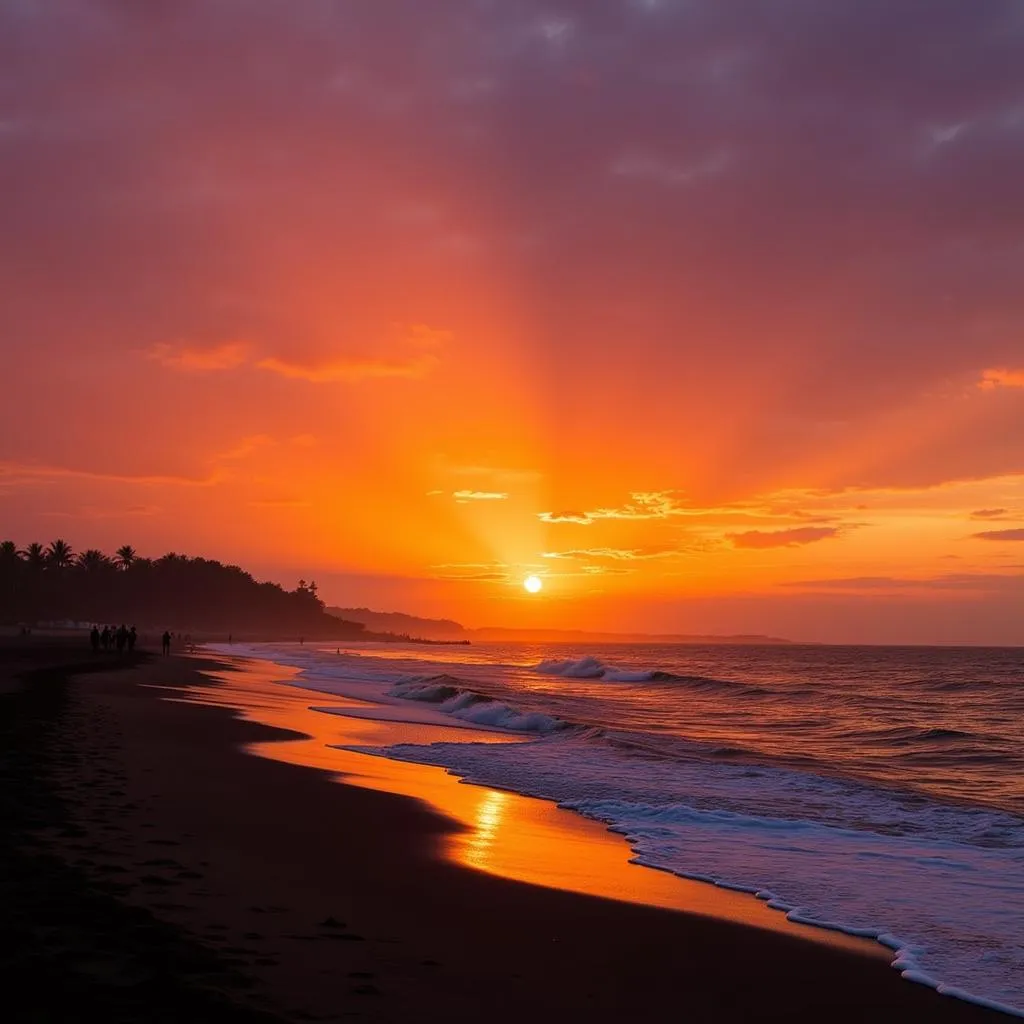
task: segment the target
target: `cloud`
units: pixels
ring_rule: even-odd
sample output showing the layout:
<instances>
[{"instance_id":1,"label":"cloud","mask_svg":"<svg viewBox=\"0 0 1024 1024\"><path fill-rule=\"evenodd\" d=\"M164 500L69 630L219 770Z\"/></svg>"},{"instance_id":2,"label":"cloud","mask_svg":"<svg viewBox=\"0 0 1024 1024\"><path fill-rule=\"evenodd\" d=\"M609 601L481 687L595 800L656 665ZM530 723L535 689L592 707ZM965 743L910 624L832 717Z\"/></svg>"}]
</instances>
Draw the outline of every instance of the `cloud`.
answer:
<instances>
[{"instance_id":1,"label":"cloud","mask_svg":"<svg viewBox=\"0 0 1024 1024\"><path fill-rule=\"evenodd\" d=\"M1003 367L985 370L978 385L982 389L990 390L1001 387L1014 388L1024 388L1024 369L1011 369Z\"/></svg>"},{"instance_id":2,"label":"cloud","mask_svg":"<svg viewBox=\"0 0 1024 1024\"><path fill-rule=\"evenodd\" d=\"M1000 519L1005 517L1008 513L1008 509L1002 508L996 508L992 509L981 509L973 511L969 514L971 519L987 520L992 519Z\"/></svg>"},{"instance_id":3,"label":"cloud","mask_svg":"<svg viewBox=\"0 0 1024 1024\"><path fill-rule=\"evenodd\" d=\"M459 503L464 503L472 501L495 501L508 499L509 494L504 492L477 491L475 490L460 490L453 492L454 499Z\"/></svg>"},{"instance_id":4,"label":"cloud","mask_svg":"<svg viewBox=\"0 0 1024 1024\"><path fill-rule=\"evenodd\" d=\"M726 535L736 548L762 549L805 545L827 539L838 537L841 531L841 527L826 527L804 527L774 531L753 531Z\"/></svg>"},{"instance_id":5,"label":"cloud","mask_svg":"<svg viewBox=\"0 0 1024 1024\"><path fill-rule=\"evenodd\" d=\"M594 520L587 512L563 511L561 512L544 512L538 513L538 517L542 522L555 523L570 522L585 525L590 525Z\"/></svg>"},{"instance_id":6,"label":"cloud","mask_svg":"<svg viewBox=\"0 0 1024 1024\"><path fill-rule=\"evenodd\" d=\"M1024 574L1004 573L951 573L938 576L920 578L883 576L873 576L787 581L778 585L790 589L804 589L818 591L855 592L875 593L892 591L901 593L926 590L941 591L1005 592L1024 589Z\"/></svg>"},{"instance_id":7,"label":"cloud","mask_svg":"<svg viewBox=\"0 0 1024 1024\"><path fill-rule=\"evenodd\" d=\"M166 343L155 343L147 353L148 357L169 368L184 372L197 373L235 369L247 362L249 351L249 344L239 341L230 341L208 347L199 347L186 344L174 345Z\"/></svg>"},{"instance_id":8,"label":"cloud","mask_svg":"<svg viewBox=\"0 0 1024 1024\"><path fill-rule=\"evenodd\" d=\"M1024 541L1024 528L1011 529L981 532L971 535L977 539L981 539L989 541L1004 541L1017 542Z\"/></svg>"},{"instance_id":9,"label":"cloud","mask_svg":"<svg viewBox=\"0 0 1024 1024\"><path fill-rule=\"evenodd\" d=\"M630 501L619 507L603 507L583 512L538 512L538 518L545 522L570 522L586 525L600 519L625 520L642 520L666 518L670 516L687 514L691 510L680 504L673 496L673 491L660 491L658 492L631 492Z\"/></svg>"},{"instance_id":10,"label":"cloud","mask_svg":"<svg viewBox=\"0 0 1024 1024\"><path fill-rule=\"evenodd\" d=\"M449 332L435 329L423 324L392 325L392 338L379 347L394 349L390 353L369 355L349 354L313 361L271 356L260 359L255 364L257 368L277 374L286 378L303 380L313 383L328 383L379 378L420 378L430 372L439 362L438 350L452 338Z\"/></svg>"},{"instance_id":11,"label":"cloud","mask_svg":"<svg viewBox=\"0 0 1024 1024\"><path fill-rule=\"evenodd\" d=\"M431 567L440 573L434 578L446 580L484 582L506 581L510 578L507 567L501 563L444 563Z\"/></svg>"},{"instance_id":12,"label":"cloud","mask_svg":"<svg viewBox=\"0 0 1024 1024\"><path fill-rule=\"evenodd\" d=\"M297 379L315 383L326 383L376 378L414 378L424 376L437 364L439 347L451 338L449 334L420 324L393 326L391 339L381 345L396 351L383 354L345 354L310 361L279 354L254 355L251 343L240 341L229 341L207 346L158 342L148 350L148 357L171 369L183 372L196 373L251 367L274 373L289 379ZM313 435L299 435L311 439Z\"/></svg>"},{"instance_id":13,"label":"cloud","mask_svg":"<svg viewBox=\"0 0 1024 1024\"><path fill-rule=\"evenodd\" d=\"M1024 471L1019 431L1022 231L1020 84L1021 23L1015 0L736 2L676 0L347 4L252 2L252 16L238 18L239 3L39 3L0 3L4 180L0 217L20 268L4 289L5 334L18 340L18 379L45 380L59 367L62 386L7 389L0 436L41 437L38 458L88 463L87 451L117 451L117 466L150 465L148 449L181 419L182 388L153 386L154 370L227 377L220 417L242 423L258 403L281 437L308 426L325 437L319 471L329 472L340 418L350 452L377 453L401 435L408 465L453 437L494 437L499 459L520 458L543 433L545 471L567 485L602 479L613 491L563 491L541 521L590 525L599 516L681 522L684 514L626 498L629 482L656 481L668 465L708 504L779 487L919 484ZM424 405L337 411L335 388L396 385L425 371L422 349L377 344L390 318L450 323L465 344ZM510 480L435 477L446 486L526 493ZM107 389L125 411L120 426L89 413ZM473 237L480 251L470 259L437 246L448 236ZM353 457L353 491L392 485L366 469ZM687 187L688 174L721 152L729 167ZM254 394L270 386L303 396L301 411ZM1021 503L997 492L964 501L955 514L976 506ZM157 341L176 342L157 352L166 368L136 356ZM80 455L57 420L81 424ZM67 75L51 75L39 54L58 55ZM776 523L743 520L730 529L772 531ZM151 39L162 40L154 60L137 61ZM243 338L251 354L216 350ZM987 367L992 394L973 387ZM618 415L594 396L617 396ZM380 501L399 501L408 479ZM398 208L430 213L395 219Z\"/></svg>"},{"instance_id":14,"label":"cloud","mask_svg":"<svg viewBox=\"0 0 1024 1024\"><path fill-rule=\"evenodd\" d=\"M420 353L402 357L388 358L366 357L341 357L317 363L307 363L272 357L261 359L256 364L257 368L268 371L289 379L302 380L313 383L331 383L378 378L419 378L428 373L436 364L438 360L435 353Z\"/></svg>"},{"instance_id":15,"label":"cloud","mask_svg":"<svg viewBox=\"0 0 1024 1024\"><path fill-rule=\"evenodd\" d=\"M678 550L674 548L638 549L593 548L564 551L543 552L542 557L549 559L561 559L584 560L592 558L621 561L644 560L668 557L678 554Z\"/></svg>"},{"instance_id":16,"label":"cloud","mask_svg":"<svg viewBox=\"0 0 1024 1024\"><path fill-rule=\"evenodd\" d=\"M24 483L37 481L46 482L70 479L91 480L137 486L160 486L209 487L221 482L224 477L218 472L199 478L158 474L140 474L118 473L43 464L0 461L0 482Z\"/></svg>"},{"instance_id":17,"label":"cloud","mask_svg":"<svg viewBox=\"0 0 1024 1024\"><path fill-rule=\"evenodd\" d=\"M503 582L508 580L508 574L497 572L481 572L477 573L442 575L436 578L457 581L484 582Z\"/></svg>"},{"instance_id":18,"label":"cloud","mask_svg":"<svg viewBox=\"0 0 1024 1024\"><path fill-rule=\"evenodd\" d=\"M729 165L729 155L724 152L714 152L694 162L684 163L677 163L644 154L634 154L622 156L613 163L611 170L612 176L650 182L668 186L682 187L689 186L722 173Z\"/></svg>"}]
</instances>

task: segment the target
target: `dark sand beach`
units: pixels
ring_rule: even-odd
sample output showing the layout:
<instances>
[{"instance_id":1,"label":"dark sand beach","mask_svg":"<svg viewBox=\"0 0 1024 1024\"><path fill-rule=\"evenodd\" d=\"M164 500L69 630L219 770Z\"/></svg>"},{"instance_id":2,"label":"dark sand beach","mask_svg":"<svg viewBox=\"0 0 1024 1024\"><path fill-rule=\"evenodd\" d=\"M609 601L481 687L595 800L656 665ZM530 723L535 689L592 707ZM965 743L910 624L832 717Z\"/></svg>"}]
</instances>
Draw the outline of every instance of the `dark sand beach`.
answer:
<instances>
[{"instance_id":1,"label":"dark sand beach","mask_svg":"<svg viewBox=\"0 0 1024 1024\"><path fill-rule=\"evenodd\" d=\"M980 1022L1007 1018L901 980L873 947L850 948L698 914L617 901L510 880L457 864L443 853L456 825L415 799L338 782L330 772L245 753L243 747L290 736L220 708L174 699L192 687L215 685L198 670L218 665L195 658L94 659L69 645L40 640L4 646L0 690L3 837L0 849L4 950L0 971L9 1021L492 1020L884 1021Z\"/></svg>"}]
</instances>

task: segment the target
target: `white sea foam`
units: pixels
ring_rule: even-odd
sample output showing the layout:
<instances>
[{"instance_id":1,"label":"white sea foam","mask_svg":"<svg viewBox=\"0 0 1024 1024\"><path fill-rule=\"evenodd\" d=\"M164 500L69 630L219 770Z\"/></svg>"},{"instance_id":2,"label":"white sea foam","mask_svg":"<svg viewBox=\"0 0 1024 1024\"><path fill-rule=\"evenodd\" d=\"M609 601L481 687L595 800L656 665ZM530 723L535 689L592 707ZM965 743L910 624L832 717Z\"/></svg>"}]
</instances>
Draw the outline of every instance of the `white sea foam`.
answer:
<instances>
[{"instance_id":1,"label":"white sea foam","mask_svg":"<svg viewBox=\"0 0 1024 1024\"><path fill-rule=\"evenodd\" d=\"M499 701L487 699L473 692L458 690L458 681L450 677L436 677L430 678L414 677L399 683L388 691L388 695L408 700L433 703L441 713L477 726L520 732L547 733L562 729L565 724L558 719L538 712L520 712Z\"/></svg>"},{"instance_id":2,"label":"white sea foam","mask_svg":"<svg viewBox=\"0 0 1024 1024\"><path fill-rule=\"evenodd\" d=\"M628 839L640 864L755 894L795 920L879 939L898 951L896 966L913 980L990 1001L1007 1010L1024 1004L1024 958L1020 922L1024 907L1024 832L1018 831L1011 842L995 842L1011 824L1001 812L961 809L928 802L912 805L884 791L782 769L757 769L711 762L682 764L617 753L605 743L565 734L528 743L497 747L471 743L450 743L365 750L394 758L439 765L472 782L546 798L605 823ZM799 817L818 808L828 822Z\"/></svg>"},{"instance_id":3,"label":"white sea foam","mask_svg":"<svg viewBox=\"0 0 1024 1024\"><path fill-rule=\"evenodd\" d=\"M598 659L588 656L579 659L559 660L544 660L536 666L536 671L544 674L560 676L567 678L577 678L582 679L603 677L607 669Z\"/></svg>"},{"instance_id":4,"label":"white sea foam","mask_svg":"<svg viewBox=\"0 0 1024 1024\"><path fill-rule=\"evenodd\" d=\"M328 650L300 645L217 645L208 647L220 653L269 659L281 664L302 669L301 675L292 681L292 685L353 700L368 701L395 709L378 715L383 720L425 724L452 725L460 722L476 728L531 734L554 732L564 728L566 724L556 717L535 711L521 711L463 688L460 680L452 676L401 671L407 664L418 665L416 660L386 662L354 655L350 651L335 655ZM354 712L348 708L321 708L316 710L353 717L372 717L372 714ZM410 710L409 701L429 706L418 712Z\"/></svg>"}]
</instances>

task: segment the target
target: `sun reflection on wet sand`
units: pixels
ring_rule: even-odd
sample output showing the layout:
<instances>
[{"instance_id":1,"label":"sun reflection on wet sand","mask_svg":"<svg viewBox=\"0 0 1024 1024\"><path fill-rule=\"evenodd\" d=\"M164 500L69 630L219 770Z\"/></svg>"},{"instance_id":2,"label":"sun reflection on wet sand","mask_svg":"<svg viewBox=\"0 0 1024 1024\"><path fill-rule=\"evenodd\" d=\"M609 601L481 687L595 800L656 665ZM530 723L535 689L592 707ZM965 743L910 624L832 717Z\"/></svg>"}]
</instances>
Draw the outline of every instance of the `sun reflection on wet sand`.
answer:
<instances>
[{"instance_id":1,"label":"sun reflection on wet sand","mask_svg":"<svg viewBox=\"0 0 1024 1024\"><path fill-rule=\"evenodd\" d=\"M476 809L475 826L469 836L464 838L464 862L475 868L487 871L492 848L496 840L502 820L503 809L509 798L508 794L500 791L485 789Z\"/></svg>"},{"instance_id":2,"label":"sun reflection on wet sand","mask_svg":"<svg viewBox=\"0 0 1024 1024\"><path fill-rule=\"evenodd\" d=\"M301 736L249 745L248 752L288 763L328 770L345 783L419 799L460 826L443 838L443 854L466 867L533 884L726 919L759 928L782 932L889 961L890 953L877 944L835 932L794 924L753 897L629 863L630 851L624 839L597 823L545 801L461 782L442 769L339 749L337 745L368 746L449 741L520 742L519 738L478 730L411 723L382 722L311 710L311 706L366 710L367 704L286 685L300 670L257 660L227 659L231 671L205 673L215 681L208 687L193 687L167 699L233 709L243 718L290 731Z\"/></svg>"}]
</instances>

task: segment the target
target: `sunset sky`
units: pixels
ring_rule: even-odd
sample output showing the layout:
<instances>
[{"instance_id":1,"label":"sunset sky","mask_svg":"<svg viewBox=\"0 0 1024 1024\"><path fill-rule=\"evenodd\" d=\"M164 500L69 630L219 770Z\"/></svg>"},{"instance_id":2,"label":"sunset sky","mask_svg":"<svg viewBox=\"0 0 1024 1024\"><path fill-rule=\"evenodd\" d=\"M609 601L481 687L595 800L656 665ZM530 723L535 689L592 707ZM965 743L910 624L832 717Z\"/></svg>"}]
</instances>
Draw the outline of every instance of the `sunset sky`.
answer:
<instances>
[{"instance_id":1,"label":"sunset sky","mask_svg":"<svg viewBox=\"0 0 1024 1024\"><path fill-rule=\"evenodd\" d=\"M759 632L810 640L1024 643L1024 10L1019 0L152 0L0 0L0 313L5 395L0 407L0 533L22 544L64 536L74 547L205 554L287 583L315 577L327 602L456 618L468 625L546 626L674 632ZM521 587L532 572L545 582L535 597Z\"/></svg>"}]
</instances>

